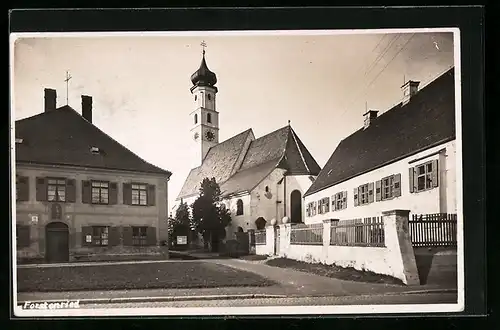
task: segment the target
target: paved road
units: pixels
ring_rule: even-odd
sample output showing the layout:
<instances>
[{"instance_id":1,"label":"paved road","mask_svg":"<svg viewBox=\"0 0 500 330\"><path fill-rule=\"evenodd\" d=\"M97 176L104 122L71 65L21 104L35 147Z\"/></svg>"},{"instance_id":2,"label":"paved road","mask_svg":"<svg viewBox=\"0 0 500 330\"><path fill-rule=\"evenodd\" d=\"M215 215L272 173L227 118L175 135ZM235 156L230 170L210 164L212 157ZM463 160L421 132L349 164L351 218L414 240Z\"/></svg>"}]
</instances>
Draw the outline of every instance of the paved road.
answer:
<instances>
[{"instance_id":1,"label":"paved road","mask_svg":"<svg viewBox=\"0 0 500 330\"><path fill-rule=\"evenodd\" d=\"M283 306L294 306L349 305L398 304L452 304L457 302L457 293L430 293L416 294L380 295L329 297L318 297L310 298L306 297L288 298L267 298L263 299L259 298L249 299L219 300L191 301L127 303L97 304L87 304L80 306L83 308L97 309L122 308L181 308L204 307L228 307Z\"/></svg>"}]
</instances>

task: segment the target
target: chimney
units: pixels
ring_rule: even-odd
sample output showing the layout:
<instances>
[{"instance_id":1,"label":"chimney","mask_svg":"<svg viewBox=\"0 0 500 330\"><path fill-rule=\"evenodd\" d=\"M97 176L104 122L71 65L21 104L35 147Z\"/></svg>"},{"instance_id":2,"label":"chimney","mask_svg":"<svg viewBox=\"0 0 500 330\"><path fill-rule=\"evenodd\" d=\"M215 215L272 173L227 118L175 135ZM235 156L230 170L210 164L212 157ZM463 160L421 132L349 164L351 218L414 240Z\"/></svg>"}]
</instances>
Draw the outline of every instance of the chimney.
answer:
<instances>
[{"instance_id":1,"label":"chimney","mask_svg":"<svg viewBox=\"0 0 500 330\"><path fill-rule=\"evenodd\" d=\"M415 81L410 80L404 84L401 88L403 92L403 99L402 103L403 105L407 104L410 100L410 98L414 96L418 91L418 87L420 83L421 82Z\"/></svg>"},{"instance_id":2,"label":"chimney","mask_svg":"<svg viewBox=\"0 0 500 330\"><path fill-rule=\"evenodd\" d=\"M83 118L87 120L88 122L92 123L92 98L91 96L83 95L81 96L82 102L82 114Z\"/></svg>"},{"instance_id":3,"label":"chimney","mask_svg":"<svg viewBox=\"0 0 500 330\"><path fill-rule=\"evenodd\" d=\"M369 127L372 121L374 121L377 117L377 115L378 111L374 110L369 110L363 115L364 117L364 129L365 129Z\"/></svg>"},{"instance_id":4,"label":"chimney","mask_svg":"<svg viewBox=\"0 0 500 330\"><path fill-rule=\"evenodd\" d=\"M44 110L45 112L52 111L56 109L56 103L57 95L56 90L52 89L45 88L44 91L45 106Z\"/></svg>"}]
</instances>

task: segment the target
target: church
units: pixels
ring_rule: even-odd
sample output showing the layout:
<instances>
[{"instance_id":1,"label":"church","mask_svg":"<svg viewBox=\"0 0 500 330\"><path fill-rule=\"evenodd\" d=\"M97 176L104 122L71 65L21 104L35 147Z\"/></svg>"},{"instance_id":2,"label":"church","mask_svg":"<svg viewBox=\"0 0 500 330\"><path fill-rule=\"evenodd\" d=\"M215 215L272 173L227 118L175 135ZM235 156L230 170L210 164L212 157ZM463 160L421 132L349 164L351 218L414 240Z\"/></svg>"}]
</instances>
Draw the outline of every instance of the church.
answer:
<instances>
[{"instance_id":1,"label":"church","mask_svg":"<svg viewBox=\"0 0 500 330\"><path fill-rule=\"evenodd\" d=\"M204 178L215 178L220 187L224 204L231 212L232 223L226 228L226 238L231 240L235 232L242 232L250 230L261 229L275 221L279 225L285 216L293 223L303 223L304 214L303 195L309 188L321 169L290 124L260 137L256 138L251 128L219 143L219 113L216 108L217 80L216 74L209 70L205 58L204 49L200 67L191 77L192 86L190 90L193 95L194 109L190 114L193 125L191 129L194 153L199 165L190 171L174 203L173 214L181 201L191 205L198 196L201 183Z\"/></svg>"}]
</instances>

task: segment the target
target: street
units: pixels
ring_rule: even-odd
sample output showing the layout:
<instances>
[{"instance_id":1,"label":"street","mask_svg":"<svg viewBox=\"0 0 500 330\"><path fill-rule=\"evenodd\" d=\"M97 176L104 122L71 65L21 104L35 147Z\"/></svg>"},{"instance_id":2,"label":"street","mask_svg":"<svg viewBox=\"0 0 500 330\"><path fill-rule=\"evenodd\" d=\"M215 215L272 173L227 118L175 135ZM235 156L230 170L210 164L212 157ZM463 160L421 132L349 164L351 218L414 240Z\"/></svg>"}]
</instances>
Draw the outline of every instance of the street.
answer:
<instances>
[{"instance_id":1,"label":"street","mask_svg":"<svg viewBox=\"0 0 500 330\"><path fill-rule=\"evenodd\" d=\"M252 307L275 306L310 306L333 305L358 305L403 304L436 304L457 303L457 294L452 292L445 293L425 293L397 294L385 295L381 294L375 295L328 297L319 297L265 298L218 300L178 301L152 302L128 303L92 304L84 304L80 308L95 309L124 308L179 308L202 307Z\"/></svg>"}]
</instances>

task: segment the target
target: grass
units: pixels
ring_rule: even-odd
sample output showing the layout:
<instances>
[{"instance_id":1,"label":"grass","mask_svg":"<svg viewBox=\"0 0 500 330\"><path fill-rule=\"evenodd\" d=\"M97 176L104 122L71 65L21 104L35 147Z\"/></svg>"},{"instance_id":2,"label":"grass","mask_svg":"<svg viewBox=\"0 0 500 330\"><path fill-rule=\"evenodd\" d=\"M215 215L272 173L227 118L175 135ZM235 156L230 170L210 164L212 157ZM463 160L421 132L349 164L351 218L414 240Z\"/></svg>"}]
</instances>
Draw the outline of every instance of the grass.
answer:
<instances>
[{"instance_id":1,"label":"grass","mask_svg":"<svg viewBox=\"0 0 500 330\"><path fill-rule=\"evenodd\" d=\"M35 268L17 268L17 280L18 292L34 292L104 290L120 290L166 288L202 288L256 286L268 286L277 284L256 274L221 265L193 261L195 262L144 263L138 264L118 264L82 266Z\"/></svg>"},{"instance_id":2,"label":"grass","mask_svg":"<svg viewBox=\"0 0 500 330\"><path fill-rule=\"evenodd\" d=\"M272 266L284 268L288 268L304 272L311 273L322 276L346 280L370 283L398 284L403 285L402 281L391 276L374 273L370 271L362 271L351 268L346 268L333 265L329 265L318 263L310 263L283 258L277 258L266 261L266 264Z\"/></svg>"}]
</instances>

